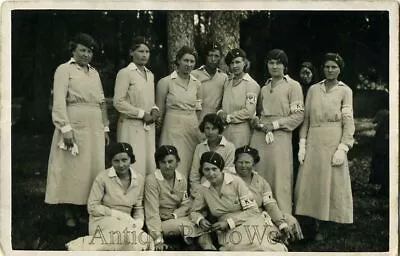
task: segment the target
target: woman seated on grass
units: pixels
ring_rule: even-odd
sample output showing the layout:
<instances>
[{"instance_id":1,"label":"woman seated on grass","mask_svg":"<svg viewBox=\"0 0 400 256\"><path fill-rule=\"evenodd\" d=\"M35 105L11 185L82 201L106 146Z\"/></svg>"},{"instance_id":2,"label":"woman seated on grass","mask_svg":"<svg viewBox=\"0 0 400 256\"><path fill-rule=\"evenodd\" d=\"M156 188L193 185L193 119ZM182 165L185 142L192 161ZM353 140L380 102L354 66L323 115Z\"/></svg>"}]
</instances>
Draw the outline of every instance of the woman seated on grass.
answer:
<instances>
[{"instance_id":1,"label":"woman seated on grass","mask_svg":"<svg viewBox=\"0 0 400 256\"><path fill-rule=\"evenodd\" d=\"M185 177L181 173L177 171L180 159L177 149L173 146L167 145L163 145L156 150L155 154L155 158L157 169L154 173L150 174L146 177L145 190L145 199L144 199L146 223L150 236L155 240L155 250L163 250L165 246L164 241L164 237L170 237L179 236L183 237L184 241L189 244L193 242L193 238L199 236L201 232L200 228L195 226L190 220L188 216L188 211L192 202L187 193L187 182ZM211 242L204 240L205 236L199 239L200 246L205 250L211 249L206 243L211 244Z\"/></svg>"},{"instance_id":2,"label":"woman seated on grass","mask_svg":"<svg viewBox=\"0 0 400 256\"><path fill-rule=\"evenodd\" d=\"M202 184L195 198L191 208L191 220L205 231L216 231L220 248L219 249L223 251L287 251L286 246L280 241L285 241L289 236L288 229L282 226L282 233L273 225L266 225L264 218L257 206L249 189L241 178L231 173L222 172L225 163L221 155L216 152L206 152L201 156L200 163L200 173L207 179ZM206 217L210 219L214 217L218 220L212 224ZM209 212L212 216L206 216L205 212Z\"/></svg>"},{"instance_id":3,"label":"woman seated on grass","mask_svg":"<svg viewBox=\"0 0 400 256\"><path fill-rule=\"evenodd\" d=\"M117 143L112 145L109 151L109 156L111 159L112 167L101 172L96 178L91 189L88 201L89 223L89 236L82 237L70 242L66 245L69 250L84 250L95 251L106 250L117 251L130 250L134 251L139 250L154 250L154 245L153 240L142 229L144 222L143 200L144 178L130 166L136 161L132 148L128 143Z\"/></svg>"}]
</instances>

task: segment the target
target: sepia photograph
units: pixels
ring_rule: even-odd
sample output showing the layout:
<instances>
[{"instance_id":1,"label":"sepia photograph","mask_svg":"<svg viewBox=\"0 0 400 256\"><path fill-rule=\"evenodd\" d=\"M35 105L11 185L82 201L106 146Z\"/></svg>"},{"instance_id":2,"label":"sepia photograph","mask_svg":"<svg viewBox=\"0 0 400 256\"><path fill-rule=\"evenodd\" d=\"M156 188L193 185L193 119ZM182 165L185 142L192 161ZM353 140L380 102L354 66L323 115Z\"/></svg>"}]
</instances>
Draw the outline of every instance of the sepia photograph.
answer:
<instances>
[{"instance_id":1,"label":"sepia photograph","mask_svg":"<svg viewBox=\"0 0 400 256\"><path fill-rule=\"evenodd\" d=\"M260 2L249 4L216 1L208 6L197 2L152 1L149 5L119 2L49 3L39 1L37 6L32 3L5 2L2 6L2 17L1 162L0 226L6 227L0 234L4 254L55 251L129 251L222 252L226 251L303 252L383 252L394 256L398 249L398 17L399 7L396 2L343 2L301 1L269 4Z\"/></svg>"}]
</instances>

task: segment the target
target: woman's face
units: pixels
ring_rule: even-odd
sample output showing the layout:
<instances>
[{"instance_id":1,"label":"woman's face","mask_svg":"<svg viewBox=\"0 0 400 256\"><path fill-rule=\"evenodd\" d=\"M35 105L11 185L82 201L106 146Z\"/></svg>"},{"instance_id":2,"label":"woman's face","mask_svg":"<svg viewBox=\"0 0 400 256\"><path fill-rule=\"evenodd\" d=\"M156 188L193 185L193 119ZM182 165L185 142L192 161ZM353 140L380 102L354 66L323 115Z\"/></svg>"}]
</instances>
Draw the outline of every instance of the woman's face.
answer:
<instances>
[{"instance_id":1,"label":"woman's face","mask_svg":"<svg viewBox=\"0 0 400 256\"><path fill-rule=\"evenodd\" d=\"M222 172L216 165L206 162L204 164L203 162L202 171L204 176L211 184L215 184L221 181L223 176L222 177Z\"/></svg>"},{"instance_id":2,"label":"woman's face","mask_svg":"<svg viewBox=\"0 0 400 256\"><path fill-rule=\"evenodd\" d=\"M329 60L325 62L324 65L323 69L325 77L328 80L333 80L337 79L340 73L340 69L338 65L335 61L333 61Z\"/></svg>"},{"instance_id":3,"label":"woman's face","mask_svg":"<svg viewBox=\"0 0 400 256\"><path fill-rule=\"evenodd\" d=\"M141 45L133 51L131 51L132 61L137 65L143 66L147 64L150 56L150 51L147 45L143 44L139 44Z\"/></svg>"},{"instance_id":4,"label":"woman's face","mask_svg":"<svg viewBox=\"0 0 400 256\"><path fill-rule=\"evenodd\" d=\"M129 168L131 163L131 160L129 156L126 152L122 152L115 155L114 156L111 161L112 165L115 170L117 174L124 174L128 172L129 172Z\"/></svg>"},{"instance_id":5,"label":"woman's face","mask_svg":"<svg viewBox=\"0 0 400 256\"><path fill-rule=\"evenodd\" d=\"M268 71L272 78L273 77L283 77L284 75L285 66L279 61L281 60L271 59L267 61L267 65Z\"/></svg>"},{"instance_id":6,"label":"woman's face","mask_svg":"<svg viewBox=\"0 0 400 256\"><path fill-rule=\"evenodd\" d=\"M170 155L165 156L164 158L159 161L159 166L162 173L165 178L169 178L173 177L174 174L177 167L179 163L175 155L170 154Z\"/></svg>"},{"instance_id":7,"label":"woman's face","mask_svg":"<svg viewBox=\"0 0 400 256\"><path fill-rule=\"evenodd\" d=\"M207 121L204 125L204 133L208 141L209 140L213 141L216 140L219 136L219 131L217 127L212 124L208 122Z\"/></svg>"},{"instance_id":8,"label":"woman's face","mask_svg":"<svg viewBox=\"0 0 400 256\"><path fill-rule=\"evenodd\" d=\"M86 66L91 62L93 55L93 51L89 48L83 45L79 44L77 44L75 49L72 53L73 57L78 65L81 66Z\"/></svg>"},{"instance_id":9,"label":"woman's face","mask_svg":"<svg viewBox=\"0 0 400 256\"><path fill-rule=\"evenodd\" d=\"M235 163L235 169L239 176L244 177L248 177L252 173L254 166L254 160L252 156L246 153L241 153L238 157Z\"/></svg>"},{"instance_id":10,"label":"woman's face","mask_svg":"<svg viewBox=\"0 0 400 256\"><path fill-rule=\"evenodd\" d=\"M312 72L309 68L305 67L303 67L300 69L299 76L302 81L302 85L303 84L309 85L311 82L313 77L313 73Z\"/></svg>"},{"instance_id":11,"label":"woman's face","mask_svg":"<svg viewBox=\"0 0 400 256\"><path fill-rule=\"evenodd\" d=\"M233 59L229 66L231 73L232 73L236 76L240 75L244 72L245 62L244 58L242 57L237 57Z\"/></svg>"},{"instance_id":12,"label":"woman's face","mask_svg":"<svg viewBox=\"0 0 400 256\"><path fill-rule=\"evenodd\" d=\"M179 72L187 75L190 74L194 67L196 62L195 56L191 54L187 53L186 53L178 60L177 64L177 68Z\"/></svg>"}]
</instances>

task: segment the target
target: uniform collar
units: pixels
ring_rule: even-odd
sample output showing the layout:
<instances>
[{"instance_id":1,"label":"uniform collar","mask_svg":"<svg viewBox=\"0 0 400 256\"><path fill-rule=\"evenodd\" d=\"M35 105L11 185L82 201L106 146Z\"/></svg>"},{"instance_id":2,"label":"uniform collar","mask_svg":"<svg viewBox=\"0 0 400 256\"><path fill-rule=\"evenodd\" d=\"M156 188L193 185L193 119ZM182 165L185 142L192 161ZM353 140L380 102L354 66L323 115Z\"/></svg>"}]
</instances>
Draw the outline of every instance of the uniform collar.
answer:
<instances>
[{"instance_id":1,"label":"uniform collar","mask_svg":"<svg viewBox=\"0 0 400 256\"><path fill-rule=\"evenodd\" d=\"M170 75L171 79L175 79L178 78L178 75L176 71L173 71ZM192 80L197 81L197 77L196 79L192 74L189 74L190 80Z\"/></svg>"},{"instance_id":2,"label":"uniform collar","mask_svg":"<svg viewBox=\"0 0 400 256\"><path fill-rule=\"evenodd\" d=\"M111 166L108 170L108 176L111 177L118 177L114 168L112 167ZM133 171L132 167L129 168L131 175L131 177L136 179L137 177L137 173Z\"/></svg>"},{"instance_id":3,"label":"uniform collar","mask_svg":"<svg viewBox=\"0 0 400 256\"><path fill-rule=\"evenodd\" d=\"M126 67L130 70L138 70L138 68L136 64L132 62ZM144 69L146 72L150 72L149 71L145 66Z\"/></svg>"},{"instance_id":4,"label":"uniform collar","mask_svg":"<svg viewBox=\"0 0 400 256\"><path fill-rule=\"evenodd\" d=\"M204 71L208 73L205 67L205 65L202 65L202 66L197 69L203 71ZM221 69L217 67L216 69L216 73L222 72L221 71Z\"/></svg>"},{"instance_id":5,"label":"uniform collar","mask_svg":"<svg viewBox=\"0 0 400 256\"><path fill-rule=\"evenodd\" d=\"M219 144L219 145L224 146L228 145L227 144L227 141L225 137L223 135L222 138ZM208 141L206 138L202 143L203 145L207 145L208 147Z\"/></svg>"},{"instance_id":6,"label":"uniform collar","mask_svg":"<svg viewBox=\"0 0 400 256\"><path fill-rule=\"evenodd\" d=\"M163 181L164 179L163 175L160 169L156 169L155 174L156 179L160 181ZM182 180L183 178L181 174L176 170L175 171L175 178L178 180Z\"/></svg>"},{"instance_id":7,"label":"uniform collar","mask_svg":"<svg viewBox=\"0 0 400 256\"><path fill-rule=\"evenodd\" d=\"M322 81L317 84L319 84L322 91L326 93L326 89L325 84L326 79L322 80ZM330 91L332 91L338 89L339 86L343 86L345 85L342 81L338 81L338 84L333 87L332 87Z\"/></svg>"},{"instance_id":8,"label":"uniform collar","mask_svg":"<svg viewBox=\"0 0 400 256\"><path fill-rule=\"evenodd\" d=\"M72 63L77 64L75 59L72 57L71 58L68 62L70 65ZM93 69L93 67L89 64L87 64L88 68Z\"/></svg>"},{"instance_id":9,"label":"uniform collar","mask_svg":"<svg viewBox=\"0 0 400 256\"><path fill-rule=\"evenodd\" d=\"M231 174L226 172L222 173L224 174L224 183L226 184L230 184L233 180L233 174ZM208 180L205 180L202 184L202 186L207 187L205 188L210 188L211 184Z\"/></svg>"},{"instance_id":10,"label":"uniform collar","mask_svg":"<svg viewBox=\"0 0 400 256\"><path fill-rule=\"evenodd\" d=\"M252 80L251 76L247 73L245 73L241 79L247 81L251 81ZM233 80L234 76L232 75L228 78L231 80Z\"/></svg>"},{"instance_id":11,"label":"uniform collar","mask_svg":"<svg viewBox=\"0 0 400 256\"><path fill-rule=\"evenodd\" d=\"M287 81L286 82L290 80L291 79L289 75L284 75L283 78L283 80ZM266 83L266 84L271 83L272 79L273 78L269 78Z\"/></svg>"}]
</instances>

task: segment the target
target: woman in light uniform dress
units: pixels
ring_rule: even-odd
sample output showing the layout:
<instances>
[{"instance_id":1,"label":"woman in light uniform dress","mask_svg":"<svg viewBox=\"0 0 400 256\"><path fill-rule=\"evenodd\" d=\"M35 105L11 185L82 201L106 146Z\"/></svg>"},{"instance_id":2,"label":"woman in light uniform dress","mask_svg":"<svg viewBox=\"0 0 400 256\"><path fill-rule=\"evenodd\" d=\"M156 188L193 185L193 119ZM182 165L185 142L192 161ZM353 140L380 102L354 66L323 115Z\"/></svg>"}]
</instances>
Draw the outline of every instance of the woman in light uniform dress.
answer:
<instances>
[{"instance_id":1,"label":"woman in light uniform dress","mask_svg":"<svg viewBox=\"0 0 400 256\"><path fill-rule=\"evenodd\" d=\"M261 159L256 168L259 174L269 182L280 209L285 213L292 214L293 174L292 131L303 122L304 115L303 96L300 84L285 74L288 64L288 59L286 54L283 50L277 49L272 49L267 56L267 65L268 71L271 77L261 91L259 99L259 116L252 119L252 126L256 129L253 134L250 145L259 150Z\"/></svg>"},{"instance_id":2,"label":"woman in light uniform dress","mask_svg":"<svg viewBox=\"0 0 400 256\"><path fill-rule=\"evenodd\" d=\"M159 145L172 145L176 147L181 156L181 161L179 167L179 171L186 179L190 171L194 151L201 138L201 134L198 127L199 123L196 111L200 111L202 98L200 90L201 83L191 73L197 58L197 54L194 48L184 46L177 52L176 59L177 70L168 76L163 78L158 82L156 90L156 103L160 110L161 117L159 121L162 125Z\"/></svg>"},{"instance_id":3,"label":"woman in light uniform dress","mask_svg":"<svg viewBox=\"0 0 400 256\"><path fill-rule=\"evenodd\" d=\"M108 143L108 121L103 90L98 72L90 64L96 44L92 37L86 34L79 33L71 43L72 58L57 68L54 75L54 94L52 116L55 127L49 158L45 202L49 204L66 204L64 214L66 226L73 228L78 222L87 222L84 217L86 205L92 183L98 173L104 169L105 143Z\"/></svg>"},{"instance_id":4,"label":"woman in light uniform dress","mask_svg":"<svg viewBox=\"0 0 400 256\"><path fill-rule=\"evenodd\" d=\"M139 161L135 162L135 169L143 176L150 173L155 167L153 156L155 149L155 129L154 122L159 116L159 112L157 106L155 106L154 77L153 73L145 67L149 59L150 53L147 41L142 37L137 37L132 40L132 44L130 50L132 61L129 65L118 72L116 79L114 97L114 106L120 114L120 116L117 127L117 142L128 142L132 147Z\"/></svg>"},{"instance_id":5,"label":"woman in light uniform dress","mask_svg":"<svg viewBox=\"0 0 400 256\"><path fill-rule=\"evenodd\" d=\"M248 62L246 58L246 53L241 49L234 49L229 52L225 58L225 61L229 68L232 75L226 81L224 85L224 91L222 103L222 108L217 113L224 121L226 125L226 128L223 133L227 140L232 142L236 148L250 144L251 131L250 129L249 120L255 116L257 99L260 91L260 88L256 81L247 73Z\"/></svg>"},{"instance_id":6,"label":"woman in light uniform dress","mask_svg":"<svg viewBox=\"0 0 400 256\"><path fill-rule=\"evenodd\" d=\"M347 155L348 150L353 146L354 141L353 137L355 129L353 117L352 89L337 79L344 66L343 58L338 53L326 53L324 60L323 68L325 80L311 86L306 97L305 114L305 119L300 131L299 154L300 167L295 190L295 202L296 214L310 217L317 220L315 240L324 240L323 233L319 228L320 221L331 221L339 223L353 223L353 205L350 176Z\"/></svg>"},{"instance_id":7,"label":"woman in light uniform dress","mask_svg":"<svg viewBox=\"0 0 400 256\"><path fill-rule=\"evenodd\" d=\"M201 186L193 202L191 209L191 220L205 231L216 232L218 237L218 242L220 246L219 250L224 251L288 251L281 238L281 234L274 225L265 225L265 220L258 208L249 189L241 178L236 175L222 171L224 168L224 161L221 155L216 152L206 152L201 156L200 165L200 169L206 180ZM209 222L210 217L214 217L218 220L214 223ZM255 238L255 231L262 235ZM204 215L207 211L213 216L208 216Z\"/></svg>"}]
</instances>

